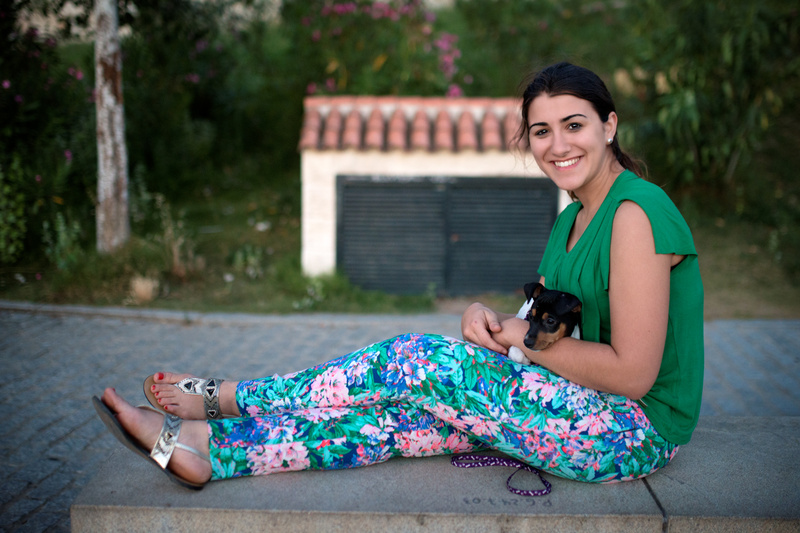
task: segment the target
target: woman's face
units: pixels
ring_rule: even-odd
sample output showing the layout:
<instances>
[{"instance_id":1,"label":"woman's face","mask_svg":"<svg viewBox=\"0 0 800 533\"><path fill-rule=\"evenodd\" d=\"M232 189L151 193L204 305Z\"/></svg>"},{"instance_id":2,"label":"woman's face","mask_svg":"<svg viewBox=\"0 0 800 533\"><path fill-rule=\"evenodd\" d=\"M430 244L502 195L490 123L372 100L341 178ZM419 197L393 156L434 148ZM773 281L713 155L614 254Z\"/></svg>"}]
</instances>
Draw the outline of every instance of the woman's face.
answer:
<instances>
[{"instance_id":1,"label":"woman's face","mask_svg":"<svg viewBox=\"0 0 800 533\"><path fill-rule=\"evenodd\" d=\"M528 112L529 131L528 136L532 153L539 167L560 189L576 192L600 178L613 177L618 173L613 172L616 161L608 142L616 133L617 115L612 112L606 122L602 122L590 102L571 95L563 95L551 96L543 93L531 102Z\"/></svg>"}]
</instances>

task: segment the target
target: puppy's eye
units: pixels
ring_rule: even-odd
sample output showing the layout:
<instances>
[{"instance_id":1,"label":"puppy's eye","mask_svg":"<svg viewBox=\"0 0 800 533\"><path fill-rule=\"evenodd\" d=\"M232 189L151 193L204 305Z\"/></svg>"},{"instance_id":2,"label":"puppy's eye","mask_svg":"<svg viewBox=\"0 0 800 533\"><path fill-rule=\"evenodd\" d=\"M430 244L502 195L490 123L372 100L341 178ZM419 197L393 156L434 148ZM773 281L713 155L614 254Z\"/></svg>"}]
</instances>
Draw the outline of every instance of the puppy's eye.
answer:
<instances>
[{"instance_id":1,"label":"puppy's eye","mask_svg":"<svg viewBox=\"0 0 800 533\"><path fill-rule=\"evenodd\" d=\"M552 326L556 324L557 322L556 320L550 317L548 317L545 322L548 326Z\"/></svg>"}]
</instances>

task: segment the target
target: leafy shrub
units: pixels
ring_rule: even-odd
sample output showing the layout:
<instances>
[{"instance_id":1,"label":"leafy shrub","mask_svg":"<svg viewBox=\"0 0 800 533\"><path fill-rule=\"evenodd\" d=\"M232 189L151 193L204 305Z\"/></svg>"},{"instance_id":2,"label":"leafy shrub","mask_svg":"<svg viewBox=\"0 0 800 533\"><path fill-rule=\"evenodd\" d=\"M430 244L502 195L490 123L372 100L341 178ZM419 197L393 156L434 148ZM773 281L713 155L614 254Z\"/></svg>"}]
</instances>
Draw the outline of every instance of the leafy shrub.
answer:
<instances>
[{"instance_id":1,"label":"leafy shrub","mask_svg":"<svg viewBox=\"0 0 800 533\"><path fill-rule=\"evenodd\" d=\"M283 3L281 16L288 38L295 45L294 54L297 61L304 66L307 83L305 89L308 94L399 94L459 96L462 91L458 83L456 60L460 58L461 53L457 46L458 36L446 33L436 33L433 24L437 17L418 0L393 0L382 2L363 0L337 1L313 0L288 0Z\"/></svg>"},{"instance_id":2,"label":"leafy shrub","mask_svg":"<svg viewBox=\"0 0 800 533\"><path fill-rule=\"evenodd\" d=\"M8 169L4 169L0 165L0 262L13 263L20 255L23 249L23 242L26 231L25 196L22 190L22 174L19 159L15 158Z\"/></svg>"},{"instance_id":3,"label":"leafy shrub","mask_svg":"<svg viewBox=\"0 0 800 533\"><path fill-rule=\"evenodd\" d=\"M0 25L0 39L4 43L0 50L0 146L0 167L5 174L6 202L2 207L2 218L7 222L14 217L13 236L9 234L9 245L15 250L0 257L0 262L12 263L20 258L22 253L41 253L43 221L54 222L56 213L76 219L80 225L91 215L91 197L86 194L86 187L96 173L96 158L93 144L86 144L88 132L94 131L91 96L85 67L76 57L66 62L56 40L50 36L43 36L34 27L22 32L17 23L16 10L20 3L4 4ZM18 202L24 198L24 207Z\"/></svg>"},{"instance_id":4,"label":"leafy shrub","mask_svg":"<svg viewBox=\"0 0 800 533\"><path fill-rule=\"evenodd\" d=\"M797 93L800 70L800 20L796 6L788 2L698 2L683 0L666 3L650 0L631 9L630 19L633 29L642 44L634 49L632 76L642 84L651 155L676 189L708 191L727 208L734 207L742 213L740 181L743 177L737 174L738 164L758 148L771 121L780 114L785 103Z\"/></svg>"}]
</instances>

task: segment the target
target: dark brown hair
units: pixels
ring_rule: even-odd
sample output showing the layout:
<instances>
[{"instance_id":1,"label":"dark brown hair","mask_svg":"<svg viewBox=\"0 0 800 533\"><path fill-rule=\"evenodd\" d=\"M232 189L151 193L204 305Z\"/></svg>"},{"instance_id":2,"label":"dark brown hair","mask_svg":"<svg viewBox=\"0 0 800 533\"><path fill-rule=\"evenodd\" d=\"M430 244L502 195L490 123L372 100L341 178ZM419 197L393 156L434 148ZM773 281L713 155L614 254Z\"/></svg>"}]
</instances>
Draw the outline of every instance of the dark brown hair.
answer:
<instances>
[{"instance_id":1,"label":"dark brown hair","mask_svg":"<svg viewBox=\"0 0 800 533\"><path fill-rule=\"evenodd\" d=\"M531 104L534 99L542 94L546 94L550 96L571 95L589 102L593 107L603 122L607 121L611 112L617 112L611 95L602 79L590 70L565 62L561 62L547 67L535 74L527 84L522 95L522 122L516 137L517 145L521 147L529 147L528 129L529 131L528 112ZM616 132L611 147L617 160L622 166L638 175L643 176L644 169L640 162L634 159L622 150L619 144Z\"/></svg>"}]
</instances>

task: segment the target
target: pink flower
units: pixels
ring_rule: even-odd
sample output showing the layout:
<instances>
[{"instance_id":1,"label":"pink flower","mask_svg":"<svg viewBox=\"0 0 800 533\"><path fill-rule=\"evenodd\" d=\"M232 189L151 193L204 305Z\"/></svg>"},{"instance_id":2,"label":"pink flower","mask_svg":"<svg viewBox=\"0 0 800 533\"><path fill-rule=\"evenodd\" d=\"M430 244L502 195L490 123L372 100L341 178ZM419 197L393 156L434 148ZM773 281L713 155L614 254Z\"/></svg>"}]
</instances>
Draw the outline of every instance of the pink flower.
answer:
<instances>
[{"instance_id":1,"label":"pink flower","mask_svg":"<svg viewBox=\"0 0 800 533\"><path fill-rule=\"evenodd\" d=\"M42 181L42 176L37 174L34 179L35 179L36 182L39 183Z\"/></svg>"},{"instance_id":2,"label":"pink flower","mask_svg":"<svg viewBox=\"0 0 800 533\"><path fill-rule=\"evenodd\" d=\"M21 104L23 101L24 100L22 96L22 95L17 94L14 99L16 103Z\"/></svg>"},{"instance_id":3,"label":"pink flower","mask_svg":"<svg viewBox=\"0 0 800 533\"><path fill-rule=\"evenodd\" d=\"M395 437L398 448L400 448L402 456L407 457L421 457L440 454L443 448L445 442L441 435L434 431L430 430L417 430L413 431L398 433Z\"/></svg>"},{"instance_id":4,"label":"pink flower","mask_svg":"<svg viewBox=\"0 0 800 533\"><path fill-rule=\"evenodd\" d=\"M461 88L457 85L455 84L451 84L448 88L446 95L447 97L452 98L462 97L463 96L463 92Z\"/></svg>"},{"instance_id":5,"label":"pink flower","mask_svg":"<svg viewBox=\"0 0 800 533\"><path fill-rule=\"evenodd\" d=\"M326 370L315 378L310 388L310 399L320 407L326 407L348 405L352 398L347 387L347 378L343 369L333 367Z\"/></svg>"},{"instance_id":6,"label":"pink flower","mask_svg":"<svg viewBox=\"0 0 800 533\"><path fill-rule=\"evenodd\" d=\"M301 416L312 422L316 422L325 421L337 418L340 418L350 413L350 410L346 409L328 408L315 408L313 409L308 409L296 412Z\"/></svg>"},{"instance_id":7,"label":"pink flower","mask_svg":"<svg viewBox=\"0 0 800 533\"><path fill-rule=\"evenodd\" d=\"M498 422L472 415L462 417L461 423L467 425L469 432L477 436L489 436L499 434L500 430L500 425Z\"/></svg>"},{"instance_id":8,"label":"pink flower","mask_svg":"<svg viewBox=\"0 0 800 533\"><path fill-rule=\"evenodd\" d=\"M306 447L301 442L289 442L278 444L253 446L246 454L248 465L251 469L254 475L261 475L274 472L303 470L308 468L310 464Z\"/></svg>"},{"instance_id":9,"label":"pink flower","mask_svg":"<svg viewBox=\"0 0 800 533\"><path fill-rule=\"evenodd\" d=\"M82 80L84 76L84 74L79 68L76 72L75 77L78 80Z\"/></svg>"},{"instance_id":10,"label":"pink flower","mask_svg":"<svg viewBox=\"0 0 800 533\"><path fill-rule=\"evenodd\" d=\"M331 92L334 92L336 89L336 83L334 78L328 78L325 83L326 85L326 89Z\"/></svg>"},{"instance_id":11,"label":"pink flower","mask_svg":"<svg viewBox=\"0 0 800 533\"><path fill-rule=\"evenodd\" d=\"M445 440L444 447L449 453L458 453L472 451L474 448L465 434L457 433L452 434Z\"/></svg>"},{"instance_id":12,"label":"pink flower","mask_svg":"<svg viewBox=\"0 0 800 533\"><path fill-rule=\"evenodd\" d=\"M316 84L312 82L307 85L306 92L307 94L312 95L316 93L317 89L317 88Z\"/></svg>"},{"instance_id":13,"label":"pink flower","mask_svg":"<svg viewBox=\"0 0 800 533\"><path fill-rule=\"evenodd\" d=\"M6 80L8 79L4 80L3 79L2 86L5 89L9 89L11 85L11 84L10 80Z\"/></svg>"},{"instance_id":14,"label":"pink flower","mask_svg":"<svg viewBox=\"0 0 800 533\"><path fill-rule=\"evenodd\" d=\"M64 152L64 156L67 162L67 163L71 163L73 156L72 152L69 150L65 150Z\"/></svg>"},{"instance_id":15,"label":"pink flower","mask_svg":"<svg viewBox=\"0 0 800 533\"><path fill-rule=\"evenodd\" d=\"M312 33L311 37L312 41L316 42L320 40L321 36L321 34L320 30L314 30Z\"/></svg>"}]
</instances>

